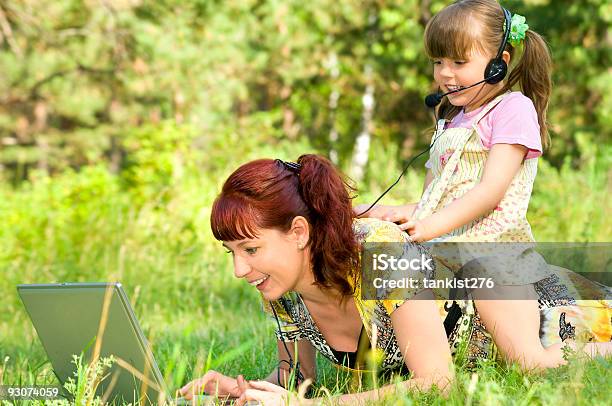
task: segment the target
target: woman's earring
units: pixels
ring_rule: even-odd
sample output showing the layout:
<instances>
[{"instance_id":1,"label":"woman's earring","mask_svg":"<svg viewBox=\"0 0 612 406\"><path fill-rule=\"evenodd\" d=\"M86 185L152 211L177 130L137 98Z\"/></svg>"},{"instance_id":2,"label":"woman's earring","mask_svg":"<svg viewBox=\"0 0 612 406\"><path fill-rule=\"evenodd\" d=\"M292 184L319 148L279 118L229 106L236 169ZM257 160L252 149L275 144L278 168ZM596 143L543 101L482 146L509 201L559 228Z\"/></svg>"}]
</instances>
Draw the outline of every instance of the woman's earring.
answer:
<instances>
[{"instance_id":1,"label":"woman's earring","mask_svg":"<svg viewBox=\"0 0 612 406\"><path fill-rule=\"evenodd\" d=\"M299 243L301 244L298 244L298 249L300 249L300 250L304 248L303 244Z\"/></svg>"}]
</instances>

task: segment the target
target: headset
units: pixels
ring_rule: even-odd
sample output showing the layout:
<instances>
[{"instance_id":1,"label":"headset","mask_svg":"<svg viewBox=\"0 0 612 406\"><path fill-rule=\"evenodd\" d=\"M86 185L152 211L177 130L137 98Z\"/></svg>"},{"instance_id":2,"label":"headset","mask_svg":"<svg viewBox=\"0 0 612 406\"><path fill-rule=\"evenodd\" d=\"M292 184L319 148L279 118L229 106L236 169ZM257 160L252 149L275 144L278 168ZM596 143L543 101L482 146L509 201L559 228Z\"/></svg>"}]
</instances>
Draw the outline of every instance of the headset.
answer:
<instances>
[{"instance_id":1,"label":"headset","mask_svg":"<svg viewBox=\"0 0 612 406\"><path fill-rule=\"evenodd\" d=\"M504 31L504 35L496 56L488 63L484 73L485 81L489 84L496 84L503 80L507 74L508 68L506 61L502 57L503 53L507 44L511 31L512 14L507 9L502 7L505 20Z\"/></svg>"},{"instance_id":2,"label":"headset","mask_svg":"<svg viewBox=\"0 0 612 406\"><path fill-rule=\"evenodd\" d=\"M511 30L511 22L512 14L507 9L502 7L505 21L503 38L496 55L487 65L484 72L484 79L469 86L460 88L455 90L444 93L435 93L427 95L425 99L425 105L430 108L434 109L434 115L436 114L435 107L441 102L442 98L450 94L466 90L483 83L492 84L496 84L502 81L506 77L508 69L507 63L503 60L502 56L509 38ZM371 210L401 179L414 160L430 150L441 134L438 130L437 125L438 120L436 118L436 137L431 143L429 147L412 158L404 168L395 182L390 186L365 210L356 216L359 217Z\"/></svg>"}]
</instances>

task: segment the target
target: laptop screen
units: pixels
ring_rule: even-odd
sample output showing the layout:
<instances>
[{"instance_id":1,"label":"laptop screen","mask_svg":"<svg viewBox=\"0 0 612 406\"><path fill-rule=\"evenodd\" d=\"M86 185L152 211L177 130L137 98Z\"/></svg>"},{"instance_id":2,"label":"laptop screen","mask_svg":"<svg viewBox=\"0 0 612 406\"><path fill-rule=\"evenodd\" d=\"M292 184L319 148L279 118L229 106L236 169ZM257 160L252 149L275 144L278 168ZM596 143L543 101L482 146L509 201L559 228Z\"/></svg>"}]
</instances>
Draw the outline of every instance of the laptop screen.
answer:
<instances>
[{"instance_id":1,"label":"laptop screen","mask_svg":"<svg viewBox=\"0 0 612 406\"><path fill-rule=\"evenodd\" d=\"M157 404L162 403L169 398L160 372L123 289L119 283L63 283L56 284L18 285L18 291L56 374L63 385L70 377L75 378L74 373L76 369L73 356L83 354L83 364L88 364L95 353L101 358L114 356L116 360L105 379L101 382L97 390L97 395L109 401L115 400L130 403L136 402Z\"/></svg>"}]
</instances>

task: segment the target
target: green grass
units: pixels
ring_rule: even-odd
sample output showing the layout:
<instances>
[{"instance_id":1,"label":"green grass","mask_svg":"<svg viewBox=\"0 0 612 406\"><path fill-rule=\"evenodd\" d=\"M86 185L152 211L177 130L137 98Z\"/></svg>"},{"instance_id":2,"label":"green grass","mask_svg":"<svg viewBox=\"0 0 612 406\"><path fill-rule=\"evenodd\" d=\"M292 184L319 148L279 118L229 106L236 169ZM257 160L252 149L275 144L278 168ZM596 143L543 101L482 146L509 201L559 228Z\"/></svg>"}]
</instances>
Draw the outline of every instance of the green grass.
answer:
<instances>
[{"instance_id":1,"label":"green grass","mask_svg":"<svg viewBox=\"0 0 612 406\"><path fill-rule=\"evenodd\" d=\"M215 166L162 169L143 165L130 169L129 176L110 175L103 167L93 167L52 178L39 178L16 189L0 183L0 304L0 384L57 384L38 338L17 296L15 286L20 283L104 281L121 281L129 296L169 386L174 389L203 374L208 366L228 375L244 374L248 379L265 377L277 362L272 322L262 314L257 291L233 278L229 257L211 235L208 224L211 204L223 180L238 163L259 156L294 158L307 148L281 144L259 153L248 151ZM458 367L456 380L447 399L435 391L424 393L398 393L391 402L397 404L572 404L612 404L612 392L609 388L611 360L600 359L590 362L574 359L569 365L543 374L520 373L515 367L484 363L474 372ZM546 241L606 241L611 234L608 162L595 153L582 172L565 167L560 171L542 164L529 215L537 238ZM385 151L375 144L369 178L360 186L369 192L359 195L358 202L371 201L398 172L393 150ZM423 173L409 170L408 175L384 202L391 203L416 200L421 193ZM318 388L326 388L333 394L346 392L348 377L320 358Z\"/></svg>"}]
</instances>

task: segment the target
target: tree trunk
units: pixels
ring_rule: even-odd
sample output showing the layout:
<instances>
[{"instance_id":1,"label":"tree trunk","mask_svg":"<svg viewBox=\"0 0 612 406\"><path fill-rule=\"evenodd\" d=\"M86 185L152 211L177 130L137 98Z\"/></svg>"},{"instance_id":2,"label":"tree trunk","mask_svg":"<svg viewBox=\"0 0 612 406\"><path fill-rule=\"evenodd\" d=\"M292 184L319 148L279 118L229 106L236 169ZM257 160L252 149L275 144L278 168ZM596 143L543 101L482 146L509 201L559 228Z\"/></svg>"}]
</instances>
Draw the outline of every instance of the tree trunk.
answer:
<instances>
[{"instance_id":1,"label":"tree trunk","mask_svg":"<svg viewBox=\"0 0 612 406\"><path fill-rule=\"evenodd\" d=\"M336 145L338 138L338 134L336 126L336 113L338 104L338 100L340 95L337 89L334 85L339 75L339 71L337 55L334 51L330 56L329 61L329 68L331 72L332 84L332 91L329 97L329 101L328 106L330 110L330 119L331 127L329 137L330 144L329 157L334 166L338 164L338 152L335 145Z\"/></svg>"},{"instance_id":2,"label":"tree trunk","mask_svg":"<svg viewBox=\"0 0 612 406\"><path fill-rule=\"evenodd\" d=\"M374 86L372 82L372 69L370 65L366 65L365 70L365 74L367 82L366 88L362 100L363 109L362 112L362 131L356 139L351 167L349 172L354 180L358 182L362 180L365 173L365 169L368 162L371 137L370 133L372 126L372 116L375 103L374 92Z\"/></svg>"}]
</instances>

